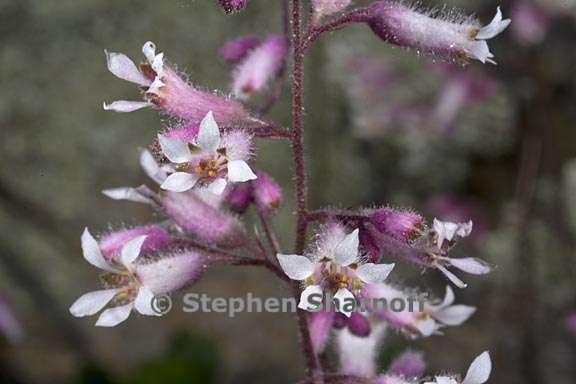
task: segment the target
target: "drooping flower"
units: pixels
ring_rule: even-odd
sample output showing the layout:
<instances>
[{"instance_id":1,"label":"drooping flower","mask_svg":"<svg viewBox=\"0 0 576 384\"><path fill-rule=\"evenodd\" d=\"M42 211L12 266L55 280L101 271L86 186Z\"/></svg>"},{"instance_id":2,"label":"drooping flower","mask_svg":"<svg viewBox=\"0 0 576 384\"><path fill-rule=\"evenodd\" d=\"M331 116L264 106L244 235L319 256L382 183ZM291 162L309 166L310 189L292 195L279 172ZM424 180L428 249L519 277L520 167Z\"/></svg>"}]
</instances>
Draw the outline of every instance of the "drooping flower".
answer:
<instances>
[{"instance_id":1,"label":"drooping flower","mask_svg":"<svg viewBox=\"0 0 576 384\"><path fill-rule=\"evenodd\" d=\"M474 360L471 364L464 379L462 380L457 376L436 376L434 380L425 382L424 384L482 384L488 381L492 369L492 365L489 352L485 351Z\"/></svg>"},{"instance_id":2,"label":"drooping flower","mask_svg":"<svg viewBox=\"0 0 576 384\"><path fill-rule=\"evenodd\" d=\"M233 78L232 91L237 98L246 99L255 92L261 91L284 67L286 56L288 52L288 44L284 36L275 35L266 39L262 43L247 54L244 60L235 70L233 74Z\"/></svg>"},{"instance_id":3,"label":"drooping flower","mask_svg":"<svg viewBox=\"0 0 576 384\"><path fill-rule=\"evenodd\" d=\"M85 260L105 272L101 277L105 289L87 293L83 295L73 303L70 309L71 314L77 317L92 316L112 302L112 307L103 311L95 325L111 328L126 320L133 309L144 315L157 316L152 306L152 302L155 295L171 292L179 289L196 280L202 271L205 258L202 254L191 251L184 251L167 256L148 263L139 261L142 245L146 240L146 236L139 236L126 243L122 249L119 257L107 260L102 253L100 246L95 239L86 228L82 236L82 249Z\"/></svg>"},{"instance_id":4,"label":"drooping flower","mask_svg":"<svg viewBox=\"0 0 576 384\"><path fill-rule=\"evenodd\" d=\"M338 304L336 310L349 317L352 312L344 302L357 299L365 286L381 283L385 280L393 268L395 264L385 264L363 263L359 253L359 238L357 229L347 235L343 227L339 225L329 225L324 228L324 232L316 248L306 256L298 255L288 255L278 254L277 257L283 270L290 279L304 282L304 288L300 298L299 307L306 310L314 310L315 306L309 300L312 295L324 295L324 293L331 293Z\"/></svg>"},{"instance_id":5,"label":"drooping flower","mask_svg":"<svg viewBox=\"0 0 576 384\"><path fill-rule=\"evenodd\" d=\"M484 27L476 20L470 17L462 17L458 19L449 16L437 18L433 16L432 12L421 12L416 7L407 5L401 2L383 1L377 2L370 7L371 17L368 23L371 28L380 38L392 44L415 49L421 52L466 62L472 59L478 60L484 63L494 63L494 55L490 52L487 41L495 37L507 28L511 21L508 19L504 20L499 7L496 15L490 23Z\"/></svg>"},{"instance_id":6,"label":"drooping flower","mask_svg":"<svg viewBox=\"0 0 576 384\"><path fill-rule=\"evenodd\" d=\"M370 313L375 317L386 322L390 326L401 331L409 337L416 337L420 336L427 337L438 333L443 327L461 325L476 311L475 307L463 305L453 305L455 297L451 288L447 285L444 299L440 302L420 299L418 303L413 294L386 284L374 284L364 288L364 296L372 299ZM410 304L396 310L390 307L391 302L398 299ZM386 299L387 306L378 304L378 299Z\"/></svg>"},{"instance_id":7,"label":"drooping flower","mask_svg":"<svg viewBox=\"0 0 576 384\"><path fill-rule=\"evenodd\" d=\"M187 142L162 134L158 136L160 146L164 155L174 166L171 173L162 183L161 188L167 190L177 192L184 192L198 185L206 187L215 194L222 194L228 182L235 183L256 179L257 177L246 162L250 155L250 148L251 142L250 137L240 131L233 131L221 136L220 130L215 120L212 111L208 113L201 122L198 134L193 142Z\"/></svg>"},{"instance_id":8,"label":"drooping flower","mask_svg":"<svg viewBox=\"0 0 576 384\"><path fill-rule=\"evenodd\" d=\"M258 46L260 43L260 39L256 36L243 36L226 42L219 52L221 57L227 62L231 64L235 64L238 63L246 57L248 53Z\"/></svg>"},{"instance_id":9,"label":"drooping flower","mask_svg":"<svg viewBox=\"0 0 576 384\"><path fill-rule=\"evenodd\" d=\"M106 52L108 70L119 78L139 85L143 93L144 101L130 101L122 100L113 102L109 104L104 103L104 109L119 112L130 112L147 107L155 107L170 115L196 123L200 122L207 112L212 111L219 124L230 125L244 121L248 118L248 113L240 103L229 98L199 90L189 83L171 67L165 64L164 53L156 53L156 47L154 43L148 42L141 48L148 62L138 68L133 61L124 54L111 52Z\"/></svg>"},{"instance_id":10,"label":"drooping flower","mask_svg":"<svg viewBox=\"0 0 576 384\"><path fill-rule=\"evenodd\" d=\"M313 18L315 24L323 18L337 13L342 11L348 7L352 2L352 0L312 0Z\"/></svg>"}]
</instances>

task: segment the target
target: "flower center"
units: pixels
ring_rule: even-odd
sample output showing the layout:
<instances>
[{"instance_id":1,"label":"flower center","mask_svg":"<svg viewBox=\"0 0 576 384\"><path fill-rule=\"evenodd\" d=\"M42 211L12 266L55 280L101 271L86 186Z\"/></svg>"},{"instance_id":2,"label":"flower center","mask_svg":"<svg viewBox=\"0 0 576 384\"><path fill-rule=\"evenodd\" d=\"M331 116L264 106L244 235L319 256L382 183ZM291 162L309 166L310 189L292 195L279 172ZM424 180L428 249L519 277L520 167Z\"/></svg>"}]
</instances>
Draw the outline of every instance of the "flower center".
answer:
<instances>
[{"instance_id":1,"label":"flower center","mask_svg":"<svg viewBox=\"0 0 576 384\"><path fill-rule=\"evenodd\" d=\"M357 291L361 289L361 280L356 276L351 268L340 266L331 261L327 262L323 263L320 269L321 278L323 282L324 287L334 293L343 288L353 291Z\"/></svg>"}]
</instances>

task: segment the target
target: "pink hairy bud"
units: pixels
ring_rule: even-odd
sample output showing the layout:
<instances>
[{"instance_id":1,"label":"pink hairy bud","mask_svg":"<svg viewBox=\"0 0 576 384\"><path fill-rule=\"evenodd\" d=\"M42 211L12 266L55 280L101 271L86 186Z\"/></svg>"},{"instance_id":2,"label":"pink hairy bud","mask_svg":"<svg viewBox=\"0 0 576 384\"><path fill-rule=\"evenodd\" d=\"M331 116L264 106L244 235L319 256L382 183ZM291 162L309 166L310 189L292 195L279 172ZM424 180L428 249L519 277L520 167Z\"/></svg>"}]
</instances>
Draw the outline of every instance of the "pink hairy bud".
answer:
<instances>
[{"instance_id":1,"label":"pink hairy bud","mask_svg":"<svg viewBox=\"0 0 576 384\"><path fill-rule=\"evenodd\" d=\"M153 253L165 249L169 244L171 240L170 236L166 230L159 226L153 225L148 226L140 226L132 228L113 231L106 234L101 237L99 243L102 254L108 258L114 258L119 256L122 248L130 241L140 236L147 236L141 248L141 254Z\"/></svg>"},{"instance_id":2,"label":"pink hairy bud","mask_svg":"<svg viewBox=\"0 0 576 384\"><path fill-rule=\"evenodd\" d=\"M402 211L389 208L382 208L374 211L369 217L369 221L376 229L382 233L388 234L397 240L406 242L410 242L419 237L424 229L423 219L419 214L409 211Z\"/></svg>"},{"instance_id":3,"label":"pink hairy bud","mask_svg":"<svg viewBox=\"0 0 576 384\"><path fill-rule=\"evenodd\" d=\"M252 181L253 192L255 201L258 209L264 212L270 212L276 210L281 205L283 198L282 190L279 184L274 181L269 175L261 171L257 172L258 178Z\"/></svg>"},{"instance_id":4,"label":"pink hairy bud","mask_svg":"<svg viewBox=\"0 0 576 384\"><path fill-rule=\"evenodd\" d=\"M253 188L251 184L246 183L244 184L235 185L228 195L226 196L226 200L231 210L237 213L241 214L245 212L249 208L250 204L254 201L253 192Z\"/></svg>"},{"instance_id":5,"label":"pink hairy bud","mask_svg":"<svg viewBox=\"0 0 576 384\"><path fill-rule=\"evenodd\" d=\"M219 52L221 57L227 62L231 64L235 64L239 62L245 58L249 52L260 44L260 38L253 36L244 36L229 41L221 48Z\"/></svg>"},{"instance_id":6,"label":"pink hairy bud","mask_svg":"<svg viewBox=\"0 0 576 384\"><path fill-rule=\"evenodd\" d=\"M162 194L161 202L162 207L167 216L168 216L187 233L194 236L199 240L210 245L215 245L220 247L233 248L243 245L246 241L246 235L243 227L236 217L219 210L207 204L192 192L184 193L166 192Z\"/></svg>"}]
</instances>

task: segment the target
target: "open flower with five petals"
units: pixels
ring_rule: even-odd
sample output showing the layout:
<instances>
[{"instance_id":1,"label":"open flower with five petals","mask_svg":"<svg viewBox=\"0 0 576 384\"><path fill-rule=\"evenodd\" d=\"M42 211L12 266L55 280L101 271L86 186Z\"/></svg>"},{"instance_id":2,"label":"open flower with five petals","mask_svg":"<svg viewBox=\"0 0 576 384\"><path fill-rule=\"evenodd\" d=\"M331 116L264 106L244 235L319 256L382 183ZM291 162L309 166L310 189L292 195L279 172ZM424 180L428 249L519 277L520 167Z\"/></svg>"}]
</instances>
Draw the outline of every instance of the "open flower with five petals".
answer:
<instances>
[{"instance_id":1,"label":"open flower with five petals","mask_svg":"<svg viewBox=\"0 0 576 384\"><path fill-rule=\"evenodd\" d=\"M330 293L337 302L357 299L366 285L383 283L393 268L395 264L385 264L363 263L359 251L359 233L358 228L347 235L342 226L336 225L330 225L325 227L317 248L307 256L278 254L277 257L283 270L292 280L303 281L305 287L300 297L299 308L312 311L314 307L310 301L311 295L322 295ZM347 316L352 314L342 305L338 305L336 309Z\"/></svg>"},{"instance_id":2,"label":"open flower with five petals","mask_svg":"<svg viewBox=\"0 0 576 384\"><path fill-rule=\"evenodd\" d=\"M188 142L161 134L158 137L161 149L165 157L170 161L173 168L171 173L161 185L162 189L177 192L184 192L198 185L206 187L215 194L222 194L228 182L237 183L256 179L257 177L246 162L250 154L250 138L241 131L233 131L222 135L212 113L210 111L201 122L197 136L192 142Z\"/></svg>"}]
</instances>

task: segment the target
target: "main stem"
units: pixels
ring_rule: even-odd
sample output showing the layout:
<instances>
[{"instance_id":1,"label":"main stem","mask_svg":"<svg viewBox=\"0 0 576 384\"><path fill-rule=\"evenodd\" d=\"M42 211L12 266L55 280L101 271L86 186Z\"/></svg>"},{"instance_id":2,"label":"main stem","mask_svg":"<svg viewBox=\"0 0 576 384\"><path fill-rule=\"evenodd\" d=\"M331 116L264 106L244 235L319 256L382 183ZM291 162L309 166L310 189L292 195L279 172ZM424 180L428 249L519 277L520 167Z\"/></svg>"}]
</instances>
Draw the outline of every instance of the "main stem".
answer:
<instances>
[{"instance_id":1,"label":"main stem","mask_svg":"<svg viewBox=\"0 0 576 384\"><path fill-rule=\"evenodd\" d=\"M292 73L293 88L292 101L292 135L291 140L293 155L297 217L295 253L302 255L305 245L307 226L307 190L304 153L303 99L303 68L304 54L301 48L301 7L300 0L292 0L291 17L291 37L293 58ZM319 371L319 365L313 348L305 311L299 309L297 312L299 328L303 350L306 359L308 380L313 384L317 383L317 375ZM294 281L293 286L293 294L297 299L300 295L300 285Z\"/></svg>"}]
</instances>

